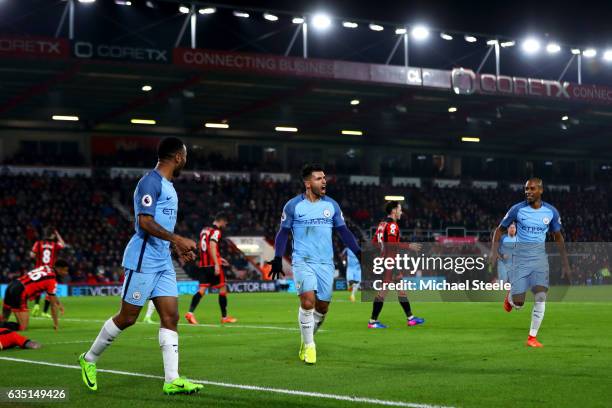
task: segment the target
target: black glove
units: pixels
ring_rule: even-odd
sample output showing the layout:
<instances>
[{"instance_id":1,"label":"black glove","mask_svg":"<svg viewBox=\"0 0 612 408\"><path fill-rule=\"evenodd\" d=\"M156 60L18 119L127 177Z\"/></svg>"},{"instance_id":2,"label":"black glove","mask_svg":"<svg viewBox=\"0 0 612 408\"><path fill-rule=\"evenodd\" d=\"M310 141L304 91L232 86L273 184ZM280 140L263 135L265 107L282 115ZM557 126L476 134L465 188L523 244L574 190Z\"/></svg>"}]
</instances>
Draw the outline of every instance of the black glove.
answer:
<instances>
[{"instance_id":1,"label":"black glove","mask_svg":"<svg viewBox=\"0 0 612 408\"><path fill-rule=\"evenodd\" d=\"M269 274L269 277L274 280L279 279L281 275L285 277L285 275L282 269L282 258L278 256L275 256L273 260L267 262L267 264L271 265L271 270Z\"/></svg>"}]
</instances>

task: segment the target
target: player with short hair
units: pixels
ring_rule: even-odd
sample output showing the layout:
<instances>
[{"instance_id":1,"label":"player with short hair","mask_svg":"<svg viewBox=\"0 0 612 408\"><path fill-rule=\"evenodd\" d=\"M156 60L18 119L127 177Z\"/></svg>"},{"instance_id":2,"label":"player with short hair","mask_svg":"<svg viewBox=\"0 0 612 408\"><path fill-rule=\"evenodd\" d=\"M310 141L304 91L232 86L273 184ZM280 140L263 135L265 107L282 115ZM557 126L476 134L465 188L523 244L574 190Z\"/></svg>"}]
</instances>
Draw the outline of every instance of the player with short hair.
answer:
<instances>
[{"instance_id":1,"label":"player with short hair","mask_svg":"<svg viewBox=\"0 0 612 408\"><path fill-rule=\"evenodd\" d=\"M336 201L326 195L326 178L323 166L316 164L306 164L302 170L302 178L305 188L305 192L294 197L285 204L281 218L281 224L275 240L275 258L269 262L271 266L270 278L277 279L283 274L282 261L290 231L293 237L292 265L295 283L300 300L298 317L302 340L299 355L300 360L308 364L316 364L316 350L314 335L323 323L331 301L334 273L332 230L337 230L344 244L360 258L361 251L354 236L346 226L339 206Z\"/></svg>"},{"instance_id":2,"label":"player with short hair","mask_svg":"<svg viewBox=\"0 0 612 408\"><path fill-rule=\"evenodd\" d=\"M512 266L512 254L515 248L517 240L516 231L516 224L512 223L507 229L507 233L502 235L498 251L499 255L499 259L497 263L498 279L500 281L508 282L509 270Z\"/></svg>"},{"instance_id":3,"label":"player with short hair","mask_svg":"<svg viewBox=\"0 0 612 408\"><path fill-rule=\"evenodd\" d=\"M158 161L154 170L144 175L139 181L134 192L135 233L125 248L122 265L126 272L122 292L121 309L116 315L106 321L89 350L81 354L78 359L82 369L82 378L87 387L92 390L97 390L97 374L96 363L102 354L121 332L135 323L142 307L148 300L152 299L160 317L159 342L161 350L165 375L163 390L164 394L194 393L201 389L202 385L193 383L178 375L178 292L175 272L171 255L171 248L183 263L195 260L196 243L192 240L178 235L174 233L178 210L178 197L171 180L179 176L186 163L187 151L183 141L174 137L167 137L160 142L157 149Z\"/></svg>"},{"instance_id":4,"label":"player with short hair","mask_svg":"<svg viewBox=\"0 0 612 408\"><path fill-rule=\"evenodd\" d=\"M541 178L529 178L525 185L525 200L511 207L495 231L490 256L493 265L499 256L498 249L500 239L512 223L516 223L517 233L517 244L513 258L513 265L509 274L511 288L504 300L504 308L508 313L513 309L520 309L524 304L527 290L531 288L535 302L532 310L531 325L526 345L530 347L543 347L536 337L544 316L546 296L549 285L549 267L545 244L547 232L552 232L560 252L562 263L562 277L570 277L570 269L563 236L561 232L561 218L556 208L541 199L543 191L543 183Z\"/></svg>"},{"instance_id":5,"label":"player with short hair","mask_svg":"<svg viewBox=\"0 0 612 408\"><path fill-rule=\"evenodd\" d=\"M347 283L351 292L349 299L351 302L355 302L356 298L356 294L359 288L361 280L361 267L360 262L356 255L346 246L340 255L346 260L346 277Z\"/></svg>"},{"instance_id":6,"label":"player with short hair","mask_svg":"<svg viewBox=\"0 0 612 408\"><path fill-rule=\"evenodd\" d=\"M66 243L56 229L52 230L47 228L44 235L44 239L36 241L33 246L30 253L30 257L35 260L35 268L38 268L42 266L48 266L53 267L59 251L66 247ZM45 298L44 310L41 314L39 302L41 297L39 296L34 297L35 305L32 310L31 315L34 317L41 316L50 318L52 316L48 313L50 304L49 299Z\"/></svg>"},{"instance_id":7,"label":"player with short hair","mask_svg":"<svg viewBox=\"0 0 612 408\"><path fill-rule=\"evenodd\" d=\"M238 320L227 314L227 290L225 280L225 276L222 265L223 260L220 255L219 247L222 239L222 231L227 227L229 218L226 213L220 212L215 217L212 226L203 228L200 234L199 249L200 260L198 265L200 269L200 284L199 289L194 295L191 302L189 310L185 315L186 320L191 324L199 324L193 314L203 296L208 288L213 288L218 289L218 300L221 312L221 323L234 323Z\"/></svg>"},{"instance_id":8,"label":"player with short hair","mask_svg":"<svg viewBox=\"0 0 612 408\"><path fill-rule=\"evenodd\" d=\"M401 241L401 234L398 222L402 215L402 204L398 201L390 201L385 204L384 210L387 216L379 224L375 234L372 239L372 242L379 247L383 256L390 256L389 251L393 252L397 249L392 247ZM373 303L372 313L368 324L368 328L373 329L384 329L388 327L378 320L384 304L387 290L382 290L377 293ZM407 295L405 291L398 291L398 300L406 316L406 322L407 326L416 326L424 323L424 319L413 315ZM409 250L418 251L423 247L418 243L411 243L408 246ZM386 279L393 279L391 270L386 275ZM395 279L401 279L401 276L396 276ZM390 246L386 246L389 242Z\"/></svg>"},{"instance_id":9,"label":"player with short hair","mask_svg":"<svg viewBox=\"0 0 612 408\"><path fill-rule=\"evenodd\" d=\"M2 321L7 321L11 314L14 313L19 324L19 330L27 330L29 323L29 312L27 306L27 300L32 299L44 292L51 303L51 313L54 327L57 331L58 325L58 311L63 314L63 307L56 297L57 283L57 276L64 276L68 274L68 263L63 260L57 260L54 267L44 265L34 269L22 276L14 280L8 285L3 302L3 308Z\"/></svg>"}]
</instances>

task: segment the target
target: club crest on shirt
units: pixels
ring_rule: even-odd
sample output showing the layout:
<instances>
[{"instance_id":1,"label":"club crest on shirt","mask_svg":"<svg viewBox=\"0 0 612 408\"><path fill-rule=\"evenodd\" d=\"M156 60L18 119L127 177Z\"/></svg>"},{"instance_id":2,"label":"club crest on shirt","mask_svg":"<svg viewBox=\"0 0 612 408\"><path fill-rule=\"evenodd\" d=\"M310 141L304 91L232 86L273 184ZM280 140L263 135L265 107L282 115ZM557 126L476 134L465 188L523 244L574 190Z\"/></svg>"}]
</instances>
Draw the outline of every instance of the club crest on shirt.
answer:
<instances>
[{"instance_id":1,"label":"club crest on shirt","mask_svg":"<svg viewBox=\"0 0 612 408\"><path fill-rule=\"evenodd\" d=\"M548 225L550 223L550 219L548 217L544 217L542 220L545 225Z\"/></svg>"},{"instance_id":2,"label":"club crest on shirt","mask_svg":"<svg viewBox=\"0 0 612 408\"><path fill-rule=\"evenodd\" d=\"M286 214L283 210L281 217L281 221L285 221L287 217L286 218Z\"/></svg>"},{"instance_id":3,"label":"club crest on shirt","mask_svg":"<svg viewBox=\"0 0 612 408\"><path fill-rule=\"evenodd\" d=\"M132 299L139 300L141 297L141 293L139 291L135 291L137 292L134 292L132 296L134 298Z\"/></svg>"},{"instance_id":4,"label":"club crest on shirt","mask_svg":"<svg viewBox=\"0 0 612 408\"><path fill-rule=\"evenodd\" d=\"M323 212L324 217L326 218L330 218L331 216L331 211L329 209L325 209Z\"/></svg>"},{"instance_id":5,"label":"club crest on shirt","mask_svg":"<svg viewBox=\"0 0 612 408\"><path fill-rule=\"evenodd\" d=\"M152 200L153 202L151 195L147 195L149 194L145 195L144 195L141 200L142 205L146 207L150 207L152 204Z\"/></svg>"}]
</instances>

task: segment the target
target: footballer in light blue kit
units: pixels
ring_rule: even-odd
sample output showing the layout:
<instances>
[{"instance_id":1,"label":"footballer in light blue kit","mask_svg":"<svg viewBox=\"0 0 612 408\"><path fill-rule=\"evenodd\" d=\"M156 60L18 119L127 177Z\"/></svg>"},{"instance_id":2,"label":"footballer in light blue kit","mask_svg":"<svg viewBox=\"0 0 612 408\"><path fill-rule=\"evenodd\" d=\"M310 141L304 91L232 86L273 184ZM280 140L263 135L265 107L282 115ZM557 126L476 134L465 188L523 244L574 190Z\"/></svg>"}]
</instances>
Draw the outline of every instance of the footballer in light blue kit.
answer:
<instances>
[{"instance_id":1,"label":"footballer in light blue kit","mask_svg":"<svg viewBox=\"0 0 612 408\"><path fill-rule=\"evenodd\" d=\"M516 225L513 223L507 227L507 234L504 234L501 238L498 252L499 254L499 259L497 263L498 279L500 281L509 282L509 271L512 267L513 263L513 254L515 250L517 240L516 229Z\"/></svg>"},{"instance_id":2,"label":"footballer in light blue kit","mask_svg":"<svg viewBox=\"0 0 612 408\"><path fill-rule=\"evenodd\" d=\"M561 230L561 218L557 209L550 204L542 201L543 183L540 178L530 178L525 185L525 194L526 200L512 206L495 231L492 246L491 259L496 259L498 255L498 248L501 237L512 223L516 223L517 235L517 240L513 255L513 263L509 273L511 288L504 301L504 308L508 313L513 309L520 309L524 304L527 290L531 289L534 294L534 304L527 346L534 347L543 347L536 337L544 316L546 296L549 285L549 267L545 244L547 233L552 233L558 246L562 261L563 277L569 278L570 272L569 263Z\"/></svg>"},{"instance_id":3,"label":"footballer in light blue kit","mask_svg":"<svg viewBox=\"0 0 612 408\"><path fill-rule=\"evenodd\" d=\"M270 275L272 279L278 279L280 275L284 275L282 268L282 260L290 232L292 236L292 266L295 284L300 300L300 306L298 316L302 339L300 350L298 354L299 358L307 364L316 364L316 349L314 341L314 335L323 323L332 297L334 271L335 273L332 235L332 231L336 230L347 247L359 258L361 251L354 236L346 226L341 211L337 202L326 196L326 180L323 168L319 165L311 164L303 167L302 178L306 191L291 199L285 204L282 215L280 228L275 240L275 257L270 263L272 267Z\"/></svg>"},{"instance_id":4,"label":"footballer in light blue kit","mask_svg":"<svg viewBox=\"0 0 612 408\"><path fill-rule=\"evenodd\" d=\"M349 298L350 302L355 302L356 298L356 294L359 288L361 280L361 267L360 262L356 255L347 247L341 253L342 256L346 257L346 279L348 284L351 291L351 294Z\"/></svg>"},{"instance_id":5,"label":"footballer in light blue kit","mask_svg":"<svg viewBox=\"0 0 612 408\"><path fill-rule=\"evenodd\" d=\"M178 375L178 295L175 272L171 257L170 244L181 261L188 262L195 260L196 242L173 233L178 211L178 197L171 181L179 176L186 163L187 153L184 143L179 138L169 137L162 140L158 147L158 162L155 169L143 176L136 186L133 197L135 218L135 232L125 249L122 265L125 269L125 278L122 291L121 309L116 315L106 321L89 350L79 356L83 381L90 390L96 391L98 387L96 363L101 355L121 332L135 323L142 307L151 298L160 316L159 342L164 366L165 380L162 391L166 394L194 393L200 390L202 385L193 383Z\"/></svg>"}]
</instances>

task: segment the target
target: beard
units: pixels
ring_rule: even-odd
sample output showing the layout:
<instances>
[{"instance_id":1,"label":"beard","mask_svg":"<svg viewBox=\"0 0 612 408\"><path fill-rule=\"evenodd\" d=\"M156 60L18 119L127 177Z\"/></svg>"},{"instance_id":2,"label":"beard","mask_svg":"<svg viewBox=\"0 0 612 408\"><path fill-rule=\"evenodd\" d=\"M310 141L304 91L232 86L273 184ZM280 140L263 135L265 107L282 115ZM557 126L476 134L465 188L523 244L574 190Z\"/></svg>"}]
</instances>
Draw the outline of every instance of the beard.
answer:
<instances>
[{"instance_id":1,"label":"beard","mask_svg":"<svg viewBox=\"0 0 612 408\"><path fill-rule=\"evenodd\" d=\"M183 162L173 170L173 177L176 178L180 176L181 172L183 169L186 163L184 162Z\"/></svg>"}]
</instances>

